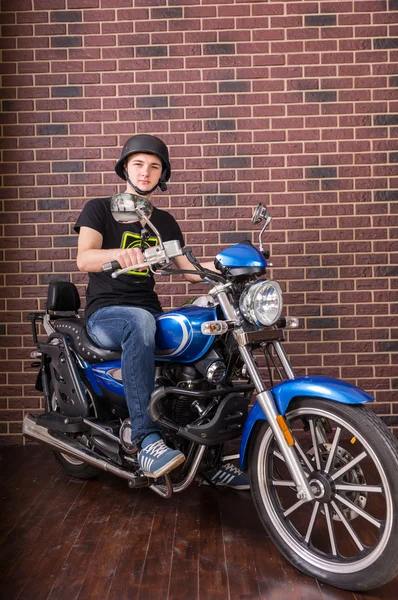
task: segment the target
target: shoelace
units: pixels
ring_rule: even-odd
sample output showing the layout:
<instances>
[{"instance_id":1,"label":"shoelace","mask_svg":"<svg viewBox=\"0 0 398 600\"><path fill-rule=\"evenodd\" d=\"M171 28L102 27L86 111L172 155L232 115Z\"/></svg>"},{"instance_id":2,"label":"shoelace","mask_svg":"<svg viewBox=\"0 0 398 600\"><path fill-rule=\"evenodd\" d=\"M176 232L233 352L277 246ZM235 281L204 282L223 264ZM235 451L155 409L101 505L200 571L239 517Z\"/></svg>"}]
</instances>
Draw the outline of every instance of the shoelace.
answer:
<instances>
[{"instance_id":1,"label":"shoelace","mask_svg":"<svg viewBox=\"0 0 398 600\"><path fill-rule=\"evenodd\" d=\"M228 484L236 478L242 475L242 471L234 465L230 463L225 464L221 464L219 468L216 472L211 478L211 481L216 484Z\"/></svg>"},{"instance_id":2,"label":"shoelace","mask_svg":"<svg viewBox=\"0 0 398 600\"><path fill-rule=\"evenodd\" d=\"M242 473L241 470L231 463L228 464L224 466L222 465L221 464L220 471L225 470L223 471L228 471L235 475L239 475Z\"/></svg>"},{"instance_id":3,"label":"shoelace","mask_svg":"<svg viewBox=\"0 0 398 600\"><path fill-rule=\"evenodd\" d=\"M157 459L170 449L166 446L166 445L162 439L159 440L150 444L143 449L143 450L152 456L155 456Z\"/></svg>"}]
</instances>

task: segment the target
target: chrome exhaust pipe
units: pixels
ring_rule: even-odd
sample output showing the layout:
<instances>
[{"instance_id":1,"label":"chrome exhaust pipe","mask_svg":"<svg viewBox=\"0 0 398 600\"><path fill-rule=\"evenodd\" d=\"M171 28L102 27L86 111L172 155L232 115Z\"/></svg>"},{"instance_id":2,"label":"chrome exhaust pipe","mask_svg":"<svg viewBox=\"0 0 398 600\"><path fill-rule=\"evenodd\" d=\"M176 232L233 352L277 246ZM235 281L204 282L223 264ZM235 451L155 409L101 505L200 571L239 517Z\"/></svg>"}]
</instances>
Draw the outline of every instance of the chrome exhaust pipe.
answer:
<instances>
[{"instance_id":1,"label":"chrome exhaust pipe","mask_svg":"<svg viewBox=\"0 0 398 600\"><path fill-rule=\"evenodd\" d=\"M35 417L29 413L24 417L23 424L23 434L36 439L50 446L56 450L67 454L101 470L109 472L119 477L127 480L130 487L136 487L138 479L142 487L142 478L134 476L133 474L109 463L105 460L98 458L82 447L75 440L71 439L67 441L50 435L49 431L45 428L36 424Z\"/></svg>"}]
</instances>

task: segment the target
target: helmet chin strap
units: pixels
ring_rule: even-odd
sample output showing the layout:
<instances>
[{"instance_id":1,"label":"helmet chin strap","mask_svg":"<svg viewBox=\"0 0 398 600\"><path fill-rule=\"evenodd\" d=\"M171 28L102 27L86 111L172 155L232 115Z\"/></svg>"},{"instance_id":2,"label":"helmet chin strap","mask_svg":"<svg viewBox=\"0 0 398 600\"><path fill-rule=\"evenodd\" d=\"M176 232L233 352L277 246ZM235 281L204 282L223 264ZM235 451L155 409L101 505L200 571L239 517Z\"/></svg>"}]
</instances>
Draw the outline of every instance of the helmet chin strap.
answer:
<instances>
[{"instance_id":1,"label":"helmet chin strap","mask_svg":"<svg viewBox=\"0 0 398 600\"><path fill-rule=\"evenodd\" d=\"M127 183L134 189L136 193L142 196L145 196L150 194L155 191L155 189L159 186L162 192L167 190L167 186L165 181L159 180L159 181L154 187L149 190L144 191L139 188L133 184L131 180L129 179L127 170L123 170L126 178Z\"/></svg>"},{"instance_id":2,"label":"helmet chin strap","mask_svg":"<svg viewBox=\"0 0 398 600\"><path fill-rule=\"evenodd\" d=\"M157 183L153 188L152 188L149 190L142 190L133 184L131 180L127 177L126 180L129 185L135 190L135 192L141 196L145 196L150 194L155 190L158 185Z\"/></svg>"}]
</instances>

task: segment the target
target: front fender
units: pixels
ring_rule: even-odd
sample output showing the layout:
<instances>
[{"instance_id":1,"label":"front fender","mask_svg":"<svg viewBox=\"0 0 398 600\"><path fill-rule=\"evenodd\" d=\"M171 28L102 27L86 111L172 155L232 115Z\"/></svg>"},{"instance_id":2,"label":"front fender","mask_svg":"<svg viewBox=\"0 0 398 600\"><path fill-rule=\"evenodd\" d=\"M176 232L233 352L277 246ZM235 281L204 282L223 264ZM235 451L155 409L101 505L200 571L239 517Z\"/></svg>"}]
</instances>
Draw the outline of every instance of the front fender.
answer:
<instances>
[{"instance_id":1,"label":"front fender","mask_svg":"<svg viewBox=\"0 0 398 600\"><path fill-rule=\"evenodd\" d=\"M301 397L313 397L320 398L345 404L361 404L373 401L373 397L362 390L346 382L337 379L321 376L306 376L288 380L281 383L273 387L271 391L274 397L278 410L279 414L284 415L290 403L294 398ZM240 447L240 467L243 471L247 469L247 455L248 443L253 427L258 420L267 420L259 404L256 402L250 412L243 429Z\"/></svg>"}]
</instances>

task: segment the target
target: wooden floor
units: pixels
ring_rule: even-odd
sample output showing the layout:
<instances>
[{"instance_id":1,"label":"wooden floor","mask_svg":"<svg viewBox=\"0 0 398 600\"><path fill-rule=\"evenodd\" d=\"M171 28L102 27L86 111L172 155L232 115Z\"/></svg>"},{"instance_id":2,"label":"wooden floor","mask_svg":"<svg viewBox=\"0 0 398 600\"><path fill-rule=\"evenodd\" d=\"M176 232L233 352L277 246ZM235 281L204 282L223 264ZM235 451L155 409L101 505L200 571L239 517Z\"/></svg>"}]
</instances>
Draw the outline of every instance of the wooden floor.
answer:
<instances>
[{"instance_id":1,"label":"wooden floor","mask_svg":"<svg viewBox=\"0 0 398 600\"><path fill-rule=\"evenodd\" d=\"M164 500L149 490L130 491L124 481L104 473L98 479L85 482L68 478L54 460L51 450L35 445L24 448L11 447L0 450L0 598L10 600L66 599L131 600L172 600L248 600L260 598L267 600L367 600L374 599L393 600L398 598L398 580L369 594L354 594L323 585L293 568L279 553L265 534L255 513L249 492L221 491L194 484L186 491L170 500Z\"/></svg>"}]
</instances>

